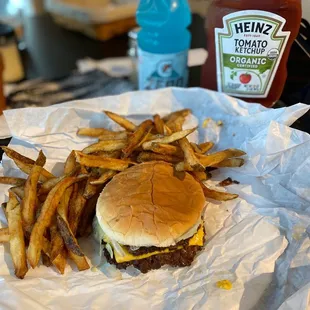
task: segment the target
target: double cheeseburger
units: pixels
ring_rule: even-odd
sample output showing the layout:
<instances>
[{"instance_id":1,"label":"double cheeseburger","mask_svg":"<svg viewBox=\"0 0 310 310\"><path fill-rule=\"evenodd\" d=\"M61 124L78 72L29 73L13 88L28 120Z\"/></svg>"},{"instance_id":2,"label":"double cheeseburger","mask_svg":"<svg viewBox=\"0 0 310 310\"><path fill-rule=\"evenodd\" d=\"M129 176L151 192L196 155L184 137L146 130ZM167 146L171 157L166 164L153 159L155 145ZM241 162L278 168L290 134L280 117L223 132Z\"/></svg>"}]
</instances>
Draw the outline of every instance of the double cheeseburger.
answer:
<instances>
[{"instance_id":1,"label":"double cheeseburger","mask_svg":"<svg viewBox=\"0 0 310 310\"><path fill-rule=\"evenodd\" d=\"M123 269L129 266L133 266L145 273L153 269L157 269L164 265L177 266L190 266L197 252L202 249L204 242L204 227L201 215L205 205L205 198L201 187L190 174L186 173L183 181L174 176L172 166L163 162L150 162L134 166L116 175L107 185L102 192L98 200L96 210L95 230L104 246L104 253L109 263L114 264L118 269Z\"/></svg>"}]
</instances>

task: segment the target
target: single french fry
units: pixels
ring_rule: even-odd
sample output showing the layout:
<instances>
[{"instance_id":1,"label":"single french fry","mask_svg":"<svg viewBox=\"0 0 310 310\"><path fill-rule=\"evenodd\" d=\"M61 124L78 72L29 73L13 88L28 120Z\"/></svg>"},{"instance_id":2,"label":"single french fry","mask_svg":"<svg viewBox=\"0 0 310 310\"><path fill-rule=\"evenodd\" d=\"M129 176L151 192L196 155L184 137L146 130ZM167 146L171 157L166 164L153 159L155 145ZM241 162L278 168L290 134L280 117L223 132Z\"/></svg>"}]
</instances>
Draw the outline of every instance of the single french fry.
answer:
<instances>
[{"instance_id":1,"label":"single french fry","mask_svg":"<svg viewBox=\"0 0 310 310\"><path fill-rule=\"evenodd\" d=\"M83 196L86 200L89 199L94 196L98 191L100 187L101 189L100 185L93 184L91 183L97 179L90 177L89 177L86 183L85 189L83 195Z\"/></svg>"},{"instance_id":2,"label":"single french fry","mask_svg":"<svg viewBox=\"0 0 310 310\"><path fill-rule=\"evenodd\" d=\"M123 117L115 113L108 111L104 111L105 114L116 123L127 130L132 132L136 130L136 126L130 121Z\"/></svg>"},{"instance_id":3,"label":"single french fry","mask_svg":"<svg viewBox=\"0 0 310 310\"><path fill-rule=\"evenodd\" d=\"M129 134L129 133L125 131L120 131L122 132L115 132L108 134L104 134L99 136L98 139L102 141L107 140L126 140L128 138Z\"/></svg>"},{"instance_id":4,"label":"single french fry","mask_svg":"<svg viewBox=\"0 0 310 310\"><path fill-rule=\"evenodd\" d=\"M228 158L230 159L226 159L217 164L213 165L212 167L216 168L227 167L240 167L244 165L245 161L243 158Z\"/></svg>"},{"instance_id":5,"label":"single french fry","mask_svg":"<svg viewBox=\"0 0 310 310\"><path fill-rule=\"evenodd\" d=\"M123 149L124 148L127 146L127 140L105 140L91 145L85 148L84 148L82 152L85 154L90 154L101 151L109 152Z\"/></svg>"},{"instance_id":6,"label":"single french fry","mask_svg":"<svg viewBox=\"0 0 310 310\"><path fill-rule=\"evenodd\" d=\"M3 150L8 157L12 159L15 163L22 171L28 175L31 173L32 167L34 164L36 162L29 158L24 156L13 150L7 147L2 147ZM43 168L41 172L40 178L40 182L44 182L49 179L55 177L55 176Z\"/></svg>"},{"instance_id":7,"label":"single french fry","mask_svg":"<svg viewBox=\"0 0 310 310\"><path fill-rule=\"evenodd\" d=\"M125 158L129 157L133 151L134 150L139 146L141 142L151 129L153 125L153 122L150 120L146 120L140 124L132 135L128 140L128 144L122 150L123 154Z\"/></svg>"},{"instance_id":8,"label":"single french fry","mask_svg":"<svg viewBox=\"0 0 310 310\"><path fill-rule=\"evenodd\" d=\"M114 177L117 173L117 171L111 170L107 170L102 173L102 174L98 179L94 180L90 180L90 184L93 185L99 185L104 184L109 180Z\"/></svg>"},{"instance_id":9,"label":"single french fry","mask_svg":"<svg viewBox=\"0 0 310 310\"><path fill-rule=\"evenodd\" d=\"M78 235L81 236L86 236L87 228L92 224L93 218L95 214L96 204L100 193L98 192L97 194L90 198L87 202L82 215L79 227L78 228Z\"/></svg>"},{"instance_id":10,"label":"single french fry","mask_svg":"<svg viewBox=\"0 0 310 310\"><path fill-rule=\"evenodd\" d=\"M23 199L25 194L24 190L24 186L15 186L17 187L13 187L9 189L10 190L8 191L13 193L21 200Z\"/></svg>"},{"instance_id":11,"label":"single french fry","mask_svg":"<svg viewBox=\"0 0 310 310\"><path fill-rule=\"evenodd\" d=\"M205 167L217 167L217 165L225 160L230 158L232 157L236 157L245 155L246 153L240 150L236 149L229 149L215 153L207 155L197 154L196 155L199 159L200 163ZM175 167L177 171L193 171L193 169L185 163L183 162L179 162ZM242 162L243 161L238 162L241 164Z\"/></svg>"},{"instance_id":12,"label":"single french fry","mask_svg":"<svg viewBox=\"0 0 310 310\"><path fill-rule=\"evenodd\" d=\"M10 239L10 250L15 270L15 275L19 278L23 279L28 270L26 258L26 251L24 238L24 234L22 226L22 222L21 209L20 205L16 197L13 193L9 193L9 200L7 206L8 223Z\"/></svg>"},{"instance_id":13,"label":"single french fry","mask_svg":"<svg viewBox=\"0 0 310 310\"><path fill-rule=\"evenodd\" d=\"M77 267L79 271L83 271L89 269L90 267L87 261L85 256L81 256L77 255L72 252L69 252L69 257L73 260Z\"/></svg>"},{"instance_id":14,"label":"single french fry","mask_svg":"<svg viewBox=\"0 0 310 310\"><path fill-rule=\"evenodd\" d=\"M33 224L34 224L36 217L36 212L38 204L37 191L37 186L41 172L46 161L46 157L41 150L35 163L32 168L25 185L24 193L24 197L22 201L22 214L23 226L26 231L30 232Z\"/></svg>"},{"instance_id":15,"label":"single french fry","mask_svg":"<svg viewBox=\"0 0 310 310\"><path fill-rule=\"evenodd\" d=\"M68 216L68 209L69 205L71 198L70 200L73 191L73 187L71 185L66 191L60 202L59 206L57 210L57 215L62 219L60 220L65 226L65 232L69 233L69 238L70 236L70 229L67 216ZM90 268L85 256L79 256L74 254L73 252L69 251L68 253L70 258L74 261L77 266L79 270L85 270ZM61 273L64 272L64 268L65 266L62 257L58 255L54 258L53 263L58 269ZM85 220L84 219L83 220L84 214L81 221ZM73 199L75 199L74 196ZM95 197L96 198L99 196ZM71 237L72 239L72 234Z\"/></svg>"},{"instance_id":16,"label":"single french fry","mask_svg":"<svg viewBox=\"0 0 310 310\"><path fill-rule=\"evenodd\" d=\"M176 163L180 162L181 159L177 157L171 155L155 154L157 153L148 152L144 151L139 154L137 158L137 162L139 163L153 161L164 161L170 163Z\"/></svg>"},{"instance_id":17,"label":"single french fry","mask_svg":"<svg viewBox=\"0 0 310 310\"><path fill-rule=\"evenodd\" d=\"M42 250L46 255L50 256L51 250L51 245L49 240L43 236Z\"/></svg>"},{"instance_id":18,"label":"single french fry","mask_svg":"<svg viewBox=\"0 0 310 310\"><path fill-rule=\"evenodd\" d=\"M151 151L155 153L166 155L170 155L184 159L184 154L182 150L179 146L176 146L168 144L157 143L153 143L149 149Z\"/></svg>"},{"instance_id":19,"label":"single french fry","mask_svg":"<svg viewBox=\"0 0 310 310\"><path fill-rule=\"evenodd\" d=\"M190 129L184 130L177 132L170 134L172 135L161 137L163 138L159 138L152 140L148 141L142 144L142 146L144 150L149 150L151 147L153 142L154 143L158 143L169 144L173 142L177 141L187 136L196 130L198 128L194 128Z\"/></svg>"},{"instance_id":20,"label":"single french fry","mask_svg":"<svg viewBox=\"0 0 310 310\"><path fill-rule=\"evenodd\" d=\"M238 196L237 194L233 194L225 192L216 191L207 187L204 184L203 186L203 191L206 198L215 199L213 200L222 201L227 201L232 200L238 198Z\"/></svg>"},{"instance_id":21,"label":"single french fry","mask_svg":"<svg viewBox=\"0 0 310 310\"><path fill-rule=\"evenodd\" d=\"M1 207L6 218L7 220L7 213L6 209L7 205L7 202L5 202L1 204Z\"/></svg>"},{"instance_id":22,"label":"single french fry","mask_svg":"<svg viewBox=\"0 0 310 310\"><path fill-rule=\"evenodd\" d=\"M41 253L42 261L43 265L47 267L50 267L52 264L51 260L50 260L49 256L42 251Z\"/></svg>"},{"instance_id":23,"label":"single french fry","mask_svg":"<svg viewBox=\"0 0 310 310\"><path fill-rule=\"evenodd\" d=\"M67 175L77 170L77 167L78 165L76 161L75 152L73 151L72 150L66 160L64 167L64 174Z\"/></svg>"},{"instance_id":24,"label":"single french fry","mask_svg":"<svg viewBox=\"0 0 310 310\"><path fill-rule=\"evenodd\" d=\"M10 239L9 228L1 228L0 231L0 243L5 243L9 242Z\"/></svg>"},{"instance_id":25,"label":"single french fry","mask_svg":"<svg viewBox=\"0 0 310 310\"><path fill-rule=\"evenodd\" d=\"M81 181L85 179L85 176L78 177L69 177L65 179L56 185L49 193L42 207L39 217L34 226L31 233L29 245L27 253L28 260L32 268L35 268L38 264L40 258L40 254L42 247L42 242L43 236L46 230L51 224L52 218L55 213L61 199L67 188L73 184Z\"/></svg>"},{"instance_id":26,"label":"single french fry","mask_svg":"<svg viewBox=\"0 0 310 310\"><path fill-rule=\"evenodd\" d=\"M166 123L165 125L173 132L175 132L180 131L185 121L185 117L184 117L180 115L174 118L173 118L167 122Z\"/></svg>"},{"instance_id":27,"label":"single french fry","mask_svg":"<svg viewBox=\"0 0 310 310\"><path fill-rule=\"evenodd\" d=\"M164 134L165 136L170 135L173 133L172 131L168 126L164 125Z\"/></svg>"},{"instance_id":28,"label":"single french fry","mask_svg":"<svg viewBox=\"0 0 310 310\"><path fill-rule=\"evenodd\" d=\"M194 177L195 175L195 178L200 180L201 181L205 181L209 179L209 178L208 174L204 171L192 171L191 173Z\"/></svg>"},{"instance_id":29,"label":"single french fry","mask_svg":"<svg viewBox=\"0 0 310 310\"><path fill-rule=\"evenodd\" d=\"M194 152L200 154L203 152L201 150L196 143L190 142L190 144Z\"/></svg>"},{"instance_id":30,"label":"single french fry","mask_svg":"<svg viewBox=\"0 0 310 310\"><path fill-rule=\"evenodd\" d=\"M2 149L8 157L14 160L15 159L21 161L26 164L32 165L36 162L35 161L25 156L24 156L16 151L8 147L4 146L1 146Z\"/></svg>"},{"instance_id":31,"label":"single french fry","mask_svg":"<svg viewBox=\"0 0 310 310\"><path fill-rule=\"evenodd\" d=\"M108 130L104 128L79 128L77 132L78 135L94 137L98 137L102 135L108 134L112 134L115 133L115 132Z\"/></svg>"},{"instance_id":32,"label":"single french fry","mask_svg":"<svg viewBox=\"0 0 310 310\"><path fill-rule=\"evenodd\" d=\"M240 150L236 149L227 149L222 151L207 155L196 154L203 166L204 165L206 167L211 167L220 163L227 159L242 156L246 154L246 153Z\"/></svg>"},{"instance_id":33,"label":"single french fry","mask_svg":"<svg viewBox=\"0 0 310 310\"><path fill-rule=\"evenodd\" d=\"M153 118L154 120L154 124L157 132L162 135L165 135L165 124L164 122L158 114L156 114L156 116L155 114Z\"/></svg>"},{"instance_id":34,"label":"single french fry","mask_svg":"<svg viewBox=\"0 0 310 310\"><path fill-rule=\"evenodd\" d=\"M74 185L68 188L67 189L61 199L59 205L57 209L57 213L65 219L67 219L69 211L69 204L76 184L74 184Z\"/></svg>"},{"instance_id":35,"label":"single french fry","mask_svg":"<svg viewBox=\"0 0 310 310\"><path fill-rule=\"evenodd\" d=\"M5 184L15 186L21 186L25 184L26 180L26 179L21 178L9 177L0 177L0 184Z\"/></svg>"},{"instance_id":36,"label":"single french fry","mask_svg":"<svg viewBox=\"0 0 310 310\"><path fill-rule=\"evenodd\" d=\"M58 230L57 225L53 225L50 227L51 241L51 261L56 268L57 268L60 273L60 274L64 274L66 263L67 253L63 239L59 231Z\"/></svg>"},{"instance_id":37,"label":"single french fry","mask_svg":"<svg viewBox=\"0 0 310 310\"><path fill-rule=\"evenodd\" d=\"M47 195L50 191L53 188L60 182L67 177L71 177L76 175L80 169L80 167L79 166L75 166L73 170L72 170L67 174L64 175L60 177L56 177L48 180L41 185L39 190L38 193L40 195Z\"/></svg>"},{"instance_id":38,"label":"single french fry","mask_svg":"<svg viewBox=\"0 0 310 310\"><path fill-rule=\"evenodd\" d=\"M110 158L103 158L99 156L93 155L88 155L84 154L81 152L75 151L77 159L79 163L88 167L96 167L114 170L121 171L127 169L130 165L135 164L127 160L116 159Z\"/></svg>"},{"instance_id":39,"label":"single french fry","mask_svg":"<svg viewBox=\"0 0 310 310\"><path fill-rule=\"evenodd\" d=\"M206 153L213 148L214 144L213 142L204 142L206 143L202 143L198 145L199 149L200 149L202 154L205 154Z\"/></svg>"},{"instance_id":40,"label":"single french fry","mask_svg":"<svg viewBox=\"0 0 310 310\"><path fill-rule=\"evenodd\" d=\"M84 255L74 235L69 226L67 221L65 221L62 217L57 214L57 225L61 235L68 250L69 251L78 256L84 256Z\"/></svg>"},{"instance_id":41,"label":"single french fry","mask_svg":"<svg viewBox=\"0 0 310 310\"><path fill-rule=\"evenodd\" d=\"M99 151L92 154L93 155L99 156L105 158L112 158L119 159L122 153L122 151L121 150L117 150L115 151L108 152L104 151Z\"/></svg>"},{"instance_id":42,"label":"single french fry","mask_svg":"<svg viewBox=\"0 0 310 310\"><path fill-rule=\"evenodd\" d=\"M71 230L72 231L74 236L76 235L77 228L79 224L82 213L84 208L86 204L86 200L83 195L85 187L85 184L82 184L82 182L78 184L79 186L76 197L72 203L70 203L69 212L68 222Z\"/></svg>"},{"instance_id":43,"label":"single french fry","mask_svg":"<svg viewBox=\"0 0 310 310\"><path fill-rule=\"evenodd\" d=\"M235 199L239 197L237 194L232 194L230 193L217 191L209 188L200 180L194 175L193 175L195 178L197 182L199 182L200 185L206 198L213 199L219 201L227 201Z\"/></svg>"},{"instance_id":44,"label":"single french fry","mask_svg":"<svg viewBox=\"0 0 310 310\"><path fill-rule=\"evenodd\" d=\"M179 110L171 113L162 119L166 122L171 122L173 121L180 116L184 117L184 118L192 113L193 112L189 109L181 109L183 110Z\"/></svg>"}]
</instances>

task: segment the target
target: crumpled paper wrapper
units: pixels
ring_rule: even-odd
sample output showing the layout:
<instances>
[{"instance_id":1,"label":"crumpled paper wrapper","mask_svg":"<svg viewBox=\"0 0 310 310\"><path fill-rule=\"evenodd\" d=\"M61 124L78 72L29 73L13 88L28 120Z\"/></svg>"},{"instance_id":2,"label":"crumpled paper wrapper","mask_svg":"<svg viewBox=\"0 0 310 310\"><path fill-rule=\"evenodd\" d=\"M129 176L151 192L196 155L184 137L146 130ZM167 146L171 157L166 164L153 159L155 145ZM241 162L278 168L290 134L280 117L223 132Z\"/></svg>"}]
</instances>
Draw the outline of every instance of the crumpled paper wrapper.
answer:
<instances>
[{"instance_id":1,"label":"crumpled paper wrapper","mask_svg":"<svg viewBox=\"0 0 310 310\"><path fill-rule=\"evenodd\" d=\"M186 127L199 125L198 133L190 135L192 142L210 140L216 143L214 151L230 147L239 148L247 152L246 165L237 169L222 169L214 173L209 185L218 188L217 183L229 176L240 183L221 189L239 194L240 198L227 202L210 201L205 211L207 242L204 249L190 267L182 268L165 267L144 275L132 268L119 272L107 264L79 273L73 264L68 265L64 276L60 275L53 269L42 266L28 272L24 281L15 278L8 245L0 246L0 309L185 309L258 309L305 310L309 308L310 286L309 228L310 220L310 135L288 127L310 109L308 105L298 104L288 108L273 110L254 104L248 104L221 94L199 89L165 89L160 91L135 92L118 96L71 102L46 108L33 108L5 111L5 117L13 137L11 147L34 159L41 148L48 157L47 167L55 174L61 173L64 160L72 149L79 150L94 141L90 138L76 136L77 127L97 127L118 128L100 111L109 110L125 115L137 123L155 113L163 115L180 108L192 108L193 116L189 118ZM100 262L99 245L90 238L80 242L93 267ZM2 173L14 176L23 176L12 162L4 155ZM228 291L216 287L216 281L229 279L234 287ZM7 199L7 186L0 185L0 201ZM203 121L209 117L213 119L202 129ZM7 226L2 212L0 218L2 226ZM217 124L218 120L223 122L222 127Z\"/></svg>"}]
</instances>

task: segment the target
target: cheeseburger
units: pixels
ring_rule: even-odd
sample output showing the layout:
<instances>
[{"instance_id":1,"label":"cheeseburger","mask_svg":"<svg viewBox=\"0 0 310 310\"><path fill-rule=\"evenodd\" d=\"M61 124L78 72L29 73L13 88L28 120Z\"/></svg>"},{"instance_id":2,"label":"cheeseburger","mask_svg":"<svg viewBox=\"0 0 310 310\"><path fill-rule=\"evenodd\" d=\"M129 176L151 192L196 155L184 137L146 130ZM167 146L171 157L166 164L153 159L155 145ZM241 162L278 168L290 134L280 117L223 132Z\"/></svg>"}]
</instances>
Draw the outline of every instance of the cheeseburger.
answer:
<instances>
[{"instance_id":1,"label":"cheeseburger","mask_svg":"<svg viewBox=\"0 0 310 310\"><path fill-rule=\"evenodd\" d=\"M189 173L185 173L185 178L181 180L174 176L173 167L165 162L149 162L134 166L116 175L105 187L98 200L96 210L95 230L104 247L104 253L109 263L114 264L119 270L132 265L144 273L153 269L157 269L164 265L168 265L177 267L188 266L192 263L197 252L202 249L204 242L204 226L202 220L202 214L205 204L205 198L201 187Z\"/></svg>"}]
</instances>

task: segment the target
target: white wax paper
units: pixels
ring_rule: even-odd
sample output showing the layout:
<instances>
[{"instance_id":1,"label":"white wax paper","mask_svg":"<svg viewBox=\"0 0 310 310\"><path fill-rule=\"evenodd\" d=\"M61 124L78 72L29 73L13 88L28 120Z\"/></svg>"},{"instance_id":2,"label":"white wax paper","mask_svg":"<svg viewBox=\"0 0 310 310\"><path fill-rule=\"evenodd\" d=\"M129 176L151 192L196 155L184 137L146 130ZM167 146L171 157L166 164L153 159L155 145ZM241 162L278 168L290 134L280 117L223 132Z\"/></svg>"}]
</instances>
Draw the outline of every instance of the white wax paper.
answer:
<instances>
[{"instance_id":1,"label":"white wax paper","mask_svg":"<svg viewBox=\"0 0 310 310\"><path fill-rule=\"evenodd\" d=\"M0 246L0 309L166 309L241 309L258 309L305 310L309 308L310 292L310 258L309 254L310 194L310 135L290 128L292 123L309 110L309 106L298 104L288 108L273 110L254 104L249 104L214 92L198 89L165 89L160 91L136 92L118 96L71 102L46 108L11 110L5 112L7 123L13 136L11 147L34 159L39 149L43 149L48 158L47 167L55 174L60 174L64 160L72 149L81 149L95 140L75 135L77 128L87 126L117 128L101 111L110 110L128 116L136 123L155 113L163 115L175 110L188 107L192 109L194 114L186 124L186 128L199 124L199 134L192 134L189 139L197 141L213 140L216 144L214 151L230 147L243 149L247 154L245 167L235 169L223 169L213 174L212 181L208 181L209 185L216 187L218 182L229 176L241 183L222 189L239 194L240 198L229 202L221 203L213 201L208 204L205 215L208 241L204 249L196 258L191 267L181 268L163 268L143 275L133 269L119 272L106 265L102 267L78 273L73 265L68 265L65 275L60 275L52 268L40 267L29 271L24 280L18 280L14 276L8 245ZM99 245L91 239L81 240L81 246L94 266L99 262ZM18 176L22 175L8 158L4 156L2 173ZM233 282L233 289L229 291L216 288L216 281L227 279ZM0 202L5 200L8 187L1 185L0 190ZM205 129L201 125L207 117L213 118ZM0 213L0 225L6 226L4 215ZM218 120L223 122L222 126L217 125Z\"/></svg>"}]
</instances>

